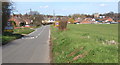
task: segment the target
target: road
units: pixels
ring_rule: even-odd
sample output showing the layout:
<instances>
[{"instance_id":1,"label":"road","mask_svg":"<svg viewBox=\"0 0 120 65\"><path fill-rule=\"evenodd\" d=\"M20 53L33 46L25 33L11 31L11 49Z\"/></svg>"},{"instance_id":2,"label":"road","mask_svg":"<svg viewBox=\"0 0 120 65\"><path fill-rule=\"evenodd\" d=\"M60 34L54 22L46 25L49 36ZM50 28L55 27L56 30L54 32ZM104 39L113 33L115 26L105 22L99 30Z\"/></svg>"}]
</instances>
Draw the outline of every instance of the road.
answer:
<instances>
[{"instance_id":1,"label":"road","mask_svg":"<svg viewBox=\"0 0 120 65\"><path fill-rule=\"evenodd\" d=\"M2 62L5 63L48 63L50 62L49 53L49 48L50 50L49 45L50 31L49 27L50 28L49 24L48 26L43 26L35 30L35 31L24 37L23 37L20 39L15 40L2 47L2 60L3 58Z\"/></svg>"}]
</instances>

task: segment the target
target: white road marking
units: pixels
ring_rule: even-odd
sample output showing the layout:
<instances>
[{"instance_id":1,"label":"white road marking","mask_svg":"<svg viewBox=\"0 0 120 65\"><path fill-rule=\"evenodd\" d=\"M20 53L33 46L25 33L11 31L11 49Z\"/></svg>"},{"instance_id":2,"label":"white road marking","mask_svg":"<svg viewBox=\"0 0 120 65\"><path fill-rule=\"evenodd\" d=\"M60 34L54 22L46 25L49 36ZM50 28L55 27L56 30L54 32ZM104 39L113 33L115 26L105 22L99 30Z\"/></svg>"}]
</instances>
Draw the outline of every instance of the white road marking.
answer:
<instances>
[{"instance_id":1,"label":"white road marking","mask_svg":"<svg viewBox=\"0 0 120 65\"><path fill-rule=\"evenodd\" d=\"M42 30L37 36L33 37L23 37L20 39L34 39L39 37L46 27L47 26L41 28ZM37 28L35 31L29 34L28 35L28 36L36 32L37 31L39 30Z\"/></svg>"},{"instance_id":2,"label":"white road marking","mask_svg":"<svg viewBox=\"0 0 120 65\"><path fill-rule=\"evenodd\" d=\"M35 29L35 31L27 35L30 35L38 31L39 28ZM40 29L42 29L44 27L42 26Z\"/></svg>"},{"instance_id":3,"label":"white road marking","mask_svg":"<svg viewBox=\"0 0 120 65\"><path fill-rule=\"evenodd\" d=\"M38 38L38 36L35 37Z\"/></svg>"},{"instance_id":4,"label":"white road marking","mask_svg":"<svg viewBox=\"0 0 120 65\"><path fill-rule=\"evenodd\" d=\"M22 37L22 39L34 39L36 37Z\"/></svg>"},{"instance_id":5,"label":"white road marking","mask_svg":"<svg viewBox=\"0 0 120 65\"><path fill-rule=\"evenodd\" d=\"M37 39L39 37L46 27L45 26L42 30L36 37Z\"/></svg>"}]
</instances>

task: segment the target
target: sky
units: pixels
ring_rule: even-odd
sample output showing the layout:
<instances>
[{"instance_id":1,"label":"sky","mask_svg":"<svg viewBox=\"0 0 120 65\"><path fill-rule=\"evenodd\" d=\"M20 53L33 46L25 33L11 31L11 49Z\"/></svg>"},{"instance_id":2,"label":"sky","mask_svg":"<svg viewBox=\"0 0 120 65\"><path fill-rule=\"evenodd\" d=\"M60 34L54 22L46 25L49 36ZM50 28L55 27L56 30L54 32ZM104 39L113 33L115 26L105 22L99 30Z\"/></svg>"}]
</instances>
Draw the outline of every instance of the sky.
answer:
<instances>
[{"instance_id":1,"label":"sky","mask_svg":"<svg viewBox=\"0 0 120 65\"><path fill-rule=\"evenodd\" d=\"M15 1L17 2L13 1L14 3L13 5L15 9L14 12L14 13L18 14L19 13L24 14L29 12L31 8L32 11L37 11L41 13L42 14L49 15L53 15L53 11L54 11L56 15L64 15L79 14L88 14L99 13L103 14L101 13L107 13L112 11L113 12L117 13L118 11L118 3L117 1L119 0L114 1L116 0L112 1L114 0L110 0L108 1L110 2L106 2L109 0L99 2L88 2L90 1L82 2L83 1L81 0L81 2L75 2L77 1L71 2L63 2L65 1L61 2L63 1L59 2L51 2L53 1L49 2L38 2L36 1L32 2L29 0L29 2L25 1L25 2L20 1L22 2Z\"/></svg>"},{"instance_id":2,"label":"sky","mask_svg":"<svg viewBox=\"0 0 120 65\"><path fill-rule=\"evenodd\" d=\"M116 2L120 1L120 0L12 0L10 1L19 2ZM7 0L3 0L1 1L5 1Z\"/></svg>"}]
</instances>

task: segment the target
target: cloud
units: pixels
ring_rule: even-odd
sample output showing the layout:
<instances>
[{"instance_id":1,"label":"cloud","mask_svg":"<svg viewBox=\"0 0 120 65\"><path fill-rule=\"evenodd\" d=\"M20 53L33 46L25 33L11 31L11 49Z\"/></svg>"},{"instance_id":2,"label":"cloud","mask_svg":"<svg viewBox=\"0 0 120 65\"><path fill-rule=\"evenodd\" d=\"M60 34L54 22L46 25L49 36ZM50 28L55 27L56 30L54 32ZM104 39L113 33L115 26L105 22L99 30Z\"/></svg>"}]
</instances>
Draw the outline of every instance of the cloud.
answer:
<instances>
[{"instance_id":1,"label":"cloud","mask_svg":"<svg viewBox=\"0 0 120 65\"><path fill-rule=\"evenodd\" d=\"M105 4L100 4L100 6L104 7L105 6L107 5Z\"/></svg>"},{"instance_id":2,"label":"cloud","mask_svg":"<svg viewBox=\"0 0 120 65\"><path fill-rule=\"evenodd\" d=\"M48 8L50 6L47 5L45 6L40 6L40 8Z\"/></svg>"}]
</instances>

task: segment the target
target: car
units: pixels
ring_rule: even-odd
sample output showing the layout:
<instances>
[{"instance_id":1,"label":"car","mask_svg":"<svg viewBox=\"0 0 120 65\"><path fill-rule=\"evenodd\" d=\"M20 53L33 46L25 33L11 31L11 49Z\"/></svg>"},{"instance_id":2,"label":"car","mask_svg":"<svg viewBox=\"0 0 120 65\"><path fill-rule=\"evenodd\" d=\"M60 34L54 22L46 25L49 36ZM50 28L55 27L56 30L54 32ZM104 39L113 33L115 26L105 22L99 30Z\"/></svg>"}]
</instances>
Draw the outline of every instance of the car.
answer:
<instances>
[{"instance_id":1,"label":"car","mask_svg":"<svg viewBox=\"0 0 120 65\"><path fill-rule=\"evenodd\" d=\"M25 27L32 27L29 25L25 25Z\"/></svg>"}]
</instances>

